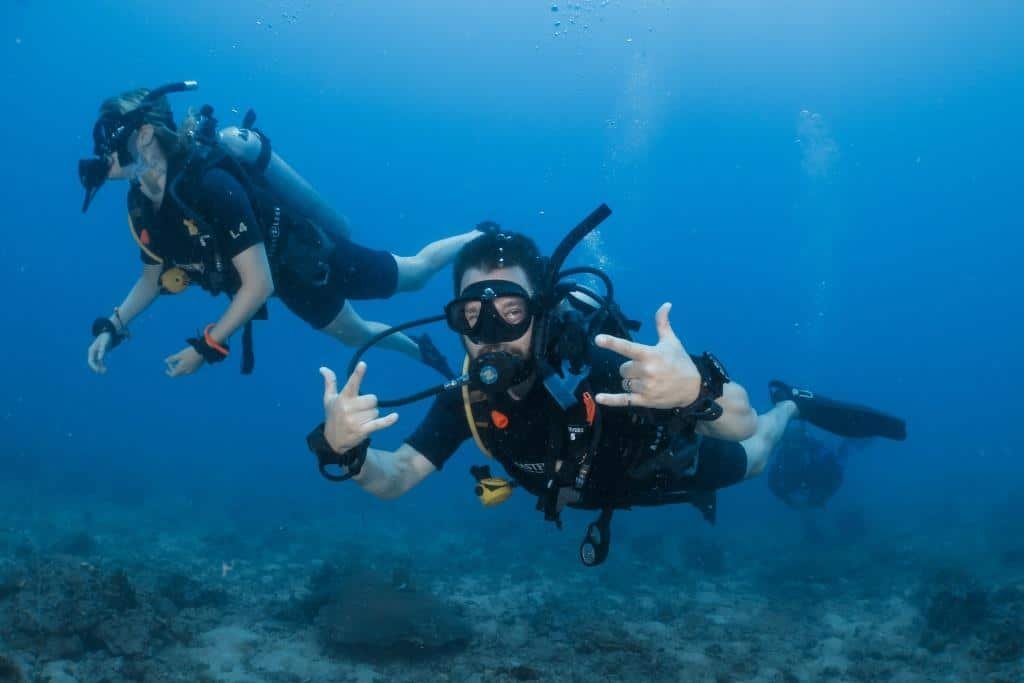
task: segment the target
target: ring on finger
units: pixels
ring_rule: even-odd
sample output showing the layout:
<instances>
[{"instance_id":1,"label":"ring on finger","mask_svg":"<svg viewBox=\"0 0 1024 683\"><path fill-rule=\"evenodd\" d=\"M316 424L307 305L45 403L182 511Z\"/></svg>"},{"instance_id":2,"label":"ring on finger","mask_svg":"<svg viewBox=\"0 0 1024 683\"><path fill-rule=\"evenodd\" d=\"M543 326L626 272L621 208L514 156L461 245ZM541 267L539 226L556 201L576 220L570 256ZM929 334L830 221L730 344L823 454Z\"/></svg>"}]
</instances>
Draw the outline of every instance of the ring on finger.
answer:
<instances>
[{"instance_id":1,"label":"ring on finger","mask_svg":"<svg viewBox=\"0 0 1024 683\"><path fill-rule=\"evenodd\" d=\"M625 378L622 383L624 391L627 393L632 393L632 378Z\"/></svg>"}]
</instances>

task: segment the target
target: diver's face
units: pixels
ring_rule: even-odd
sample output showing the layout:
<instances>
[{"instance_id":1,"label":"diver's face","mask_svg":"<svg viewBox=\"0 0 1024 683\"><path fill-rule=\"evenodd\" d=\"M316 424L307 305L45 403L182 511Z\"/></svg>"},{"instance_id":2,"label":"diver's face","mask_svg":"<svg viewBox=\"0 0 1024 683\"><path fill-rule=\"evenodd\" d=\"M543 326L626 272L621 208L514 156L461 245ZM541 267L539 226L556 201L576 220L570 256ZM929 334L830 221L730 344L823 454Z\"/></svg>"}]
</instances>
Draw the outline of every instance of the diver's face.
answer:
<instances>
[{"instance_id":1,"label":"diver's face","mask_svg":"<svg viewBox=\"0 0 1024 683\"><path fill-rule=\"evenodd\" d=\"M465 272L460 283L460 293L473 284L487 280L502 280L515 283L525 289L531 296L534 294L524 271L520 266L487 270L471 267ZM485 353L502 351L524 359L530 356L533 325L532 320L527 330L518 340L493 344L476 344L463 334L461 338L464 346L471 359L475 359ZM506 310L499 309L500 314L513 322L516 315L529 315L528 311ZM469 304L466 309L467 318L479 313L479 304Z\"/></svg>"}]
</instances>

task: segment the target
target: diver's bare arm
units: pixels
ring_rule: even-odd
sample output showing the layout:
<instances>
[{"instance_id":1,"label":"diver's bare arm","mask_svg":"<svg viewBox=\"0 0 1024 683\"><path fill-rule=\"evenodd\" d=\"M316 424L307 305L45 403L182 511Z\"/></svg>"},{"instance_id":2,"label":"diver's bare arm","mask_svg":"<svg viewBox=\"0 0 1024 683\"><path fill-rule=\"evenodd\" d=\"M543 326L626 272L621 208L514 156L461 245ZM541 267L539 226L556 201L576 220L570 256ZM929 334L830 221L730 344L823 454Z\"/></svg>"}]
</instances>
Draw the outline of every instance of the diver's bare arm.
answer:
<instances>
[{"instance_id":1,"label":"diver's bare arm","mask_svg":"<svg viewBox=\"0 0 1024 683\"><path fill-rule=\"evenodd\" d=\"M157 298L160 292L160 276L163 268L158 264L145 264L141 275L117 310L116 314L111 315L110 320L119 331L140 314Z\"/></svg>"},{"instance_id":2,"label":"diver's bare arm","mask_svg":"<svg viewBox=\"0 0 1024 683\"><path fill-rule=\"evenodd\" d=\"M396 499L418 484L427 476L437 470L433 464L424 456L407 443L403 443L397 450L392 452L370 448L365 462L359 474L353 478L363 489L382 499Z\"/></svg>"},{"instance_id":3,"label":"diver's bare arm","mask_svg":"<svg viewBox=\"0 0 1024 683\"><path fill-rule=\"evenodd\" d=\"M268 259L263 243L259 243L244 250L231 260L240 276L241 286L232 299L230 304L225 312L209 332L210 336L222 344L236 331L243 326L254 316L273 293L273 282Z\"/></svg>"},{"instance_id":4,"label":"diver's bare arm","mask_svg":"<svg viewBox=\"0 0 1024 683\"><path fill-rule=\"evenodd\" d=\"M723 394L716 402L723 408L723 414L716 420L708 422L704 421L699 422L697 426L697 432L703 435L729 441L740 441L750 438L757 429L757 415L751 406L747 392L742 386L734 381L729 381L723 385Z\"/></svg>"}]
</instances>

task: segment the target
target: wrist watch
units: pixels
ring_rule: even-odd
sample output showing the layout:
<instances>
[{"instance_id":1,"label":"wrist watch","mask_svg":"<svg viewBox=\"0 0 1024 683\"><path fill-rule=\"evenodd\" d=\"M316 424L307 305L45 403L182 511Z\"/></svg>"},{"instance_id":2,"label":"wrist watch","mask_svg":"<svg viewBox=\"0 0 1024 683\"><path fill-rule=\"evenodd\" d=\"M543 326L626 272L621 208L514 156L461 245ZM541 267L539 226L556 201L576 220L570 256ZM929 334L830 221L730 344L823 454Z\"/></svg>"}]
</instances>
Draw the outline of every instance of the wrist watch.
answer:
<instances>
[{"instance_id":1,"label":"wrist watch","mask_svg":"<svg viewBox=\"0 0 1024 683\"><path fill-rule=\"evenodd\" d=\"M366 459L371 440L368 438L343 453L336 452L330 445L325 436L325 424L321 423L308 434L306 439L308 448L317 457L319 472L328 480L338 482L345 481L359 474ZM331 473L327 468L330 465L343 467L348 471L341 475Z\"/></svg>"}]
</instances>

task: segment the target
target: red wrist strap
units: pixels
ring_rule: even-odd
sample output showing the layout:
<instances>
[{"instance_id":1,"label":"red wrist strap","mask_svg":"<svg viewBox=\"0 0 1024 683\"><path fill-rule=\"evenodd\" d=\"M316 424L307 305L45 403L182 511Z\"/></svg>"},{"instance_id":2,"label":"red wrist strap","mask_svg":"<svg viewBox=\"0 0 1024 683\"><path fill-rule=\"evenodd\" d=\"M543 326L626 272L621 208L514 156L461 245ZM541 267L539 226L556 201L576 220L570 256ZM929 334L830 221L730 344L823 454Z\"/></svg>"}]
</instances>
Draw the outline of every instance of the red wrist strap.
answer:
<instances>
[{"instance_id":1,"label":"red wrist strap","mask_svg":"<svg viewBox=\"0 0 1024 683\"><path fill-rule=\"evenodd\" d=\"M214 326L214 324L209 324L204 329L203 334L205 343L211 348L219 352L226 358L229 354L229 349L212 338L209 332Z\"/></svg>"}]
</instances>

